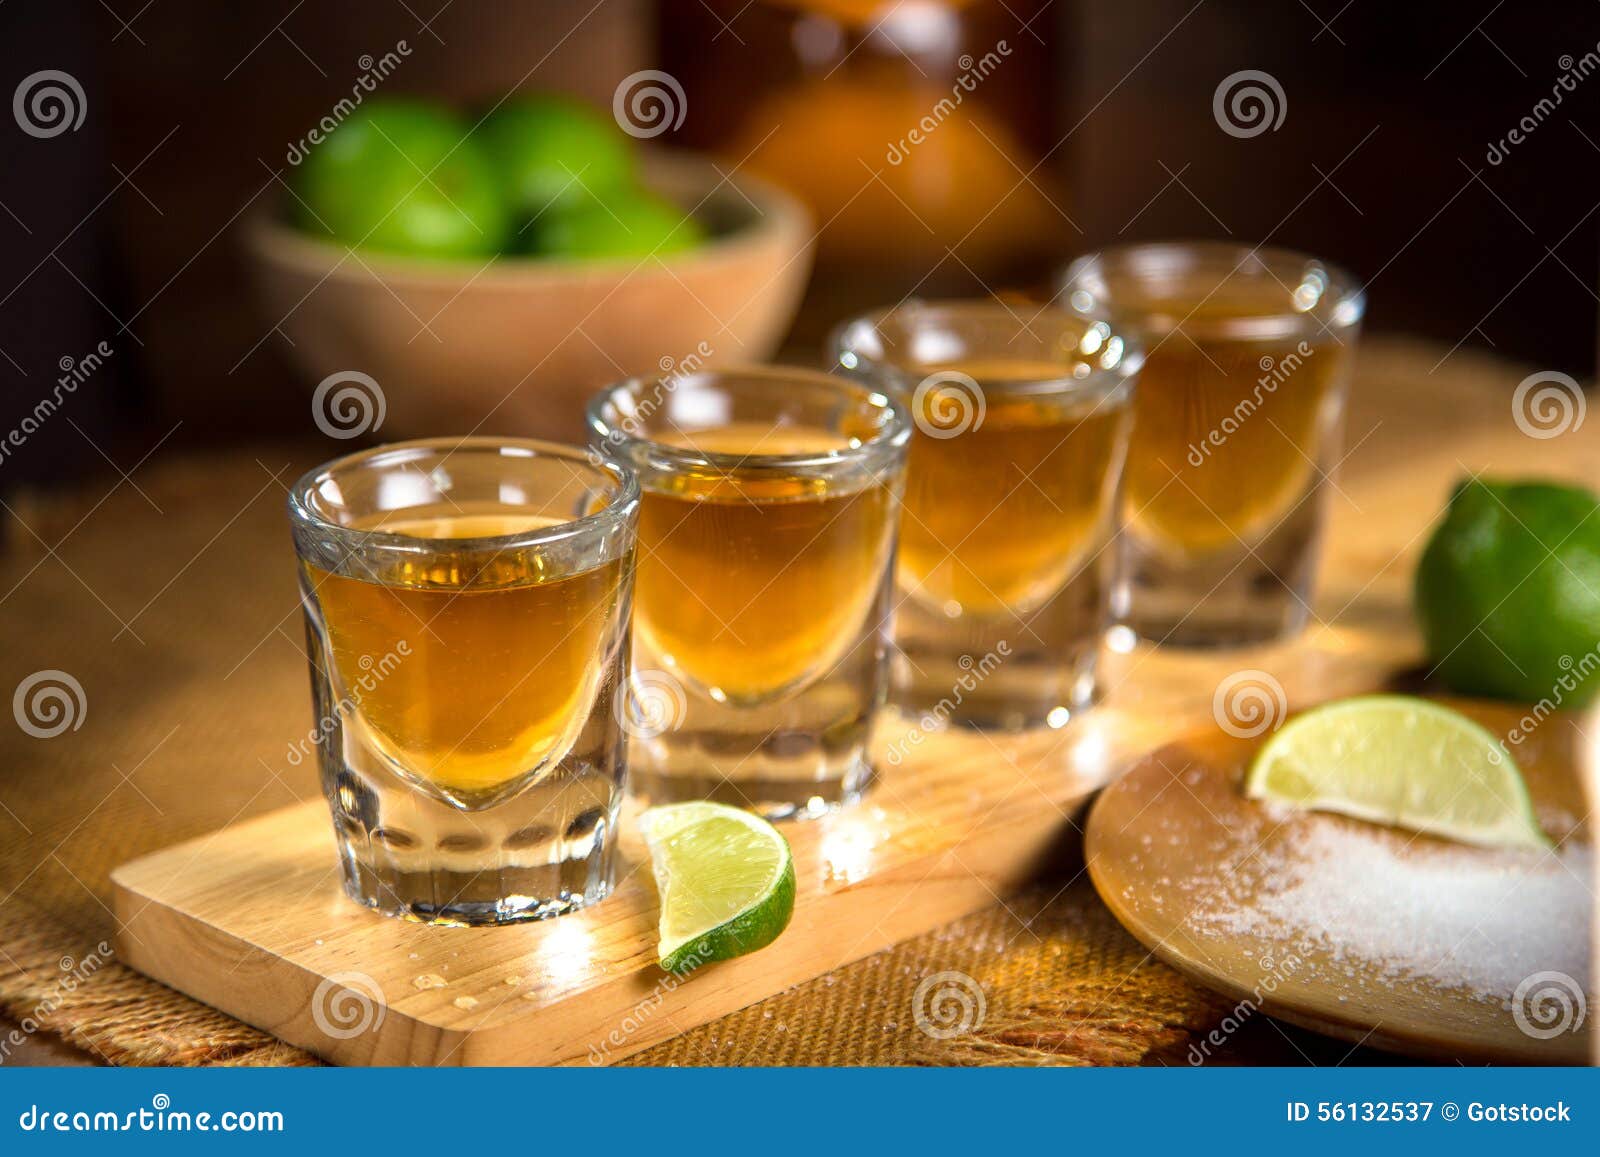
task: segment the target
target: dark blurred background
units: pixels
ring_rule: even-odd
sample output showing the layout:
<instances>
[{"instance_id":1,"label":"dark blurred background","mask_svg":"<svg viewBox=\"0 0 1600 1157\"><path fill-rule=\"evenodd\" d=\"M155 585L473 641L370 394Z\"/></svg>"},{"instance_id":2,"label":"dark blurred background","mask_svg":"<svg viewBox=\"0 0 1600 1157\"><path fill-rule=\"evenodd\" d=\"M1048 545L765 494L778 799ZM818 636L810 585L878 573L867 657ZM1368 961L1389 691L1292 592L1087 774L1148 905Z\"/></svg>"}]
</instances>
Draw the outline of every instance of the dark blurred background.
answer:
<instances>
[{"instance_id":1,"label":"dark blurred background","mask_svg":"<svg viewBox=\"0 0 1600 1157\"><path fill-rule=\"evenodd\" d=\"M539 0L354 0L345 4L184 0L12 0L0 7L4 94L45 69L66 73L82 87L82 125L48 138L0 125L0 425L11 429L73 373L72 406L0 461L0 491L135 468L156 445L227 444L307 429L306 387L253 297L236 234L240 220L279 198L287 147L344 94L370 58L406 42L409 52L384 89L488 102L513 89L576 91L607 107L623 76L657 67L681 82L688 104L682 127L662 140L704 150L787 184L809 200L821 223L817 273L790 347L809 357L828 323L853 308L907 295L1041 290L1062 258L1120 240L1223 236L1303 249L1345 266L1370 284L1369 328L1438 340L1442 358L1474 347L1587 378L1594 372L1600 279L1600 4L1550 1L1386 4L1377 0L898 0ZM1269 74L1281 90L1282 123L1250 136L1223 132L1212 106L1220 84L1243 69ZM957 109L894 163L891 146L967 76Z\"/></svg>"}]
</instances>

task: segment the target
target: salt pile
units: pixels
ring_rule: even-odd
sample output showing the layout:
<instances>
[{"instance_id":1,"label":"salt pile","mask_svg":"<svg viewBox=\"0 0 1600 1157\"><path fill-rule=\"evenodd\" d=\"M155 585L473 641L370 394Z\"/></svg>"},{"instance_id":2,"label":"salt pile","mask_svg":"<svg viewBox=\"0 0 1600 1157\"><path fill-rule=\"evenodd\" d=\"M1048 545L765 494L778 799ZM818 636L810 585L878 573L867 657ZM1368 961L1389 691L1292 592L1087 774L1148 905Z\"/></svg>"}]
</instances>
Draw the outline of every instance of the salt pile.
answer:
<instances>
[{"instance_id":1,"label":"salt pile","mask_svg":"<svg viewBox=\"0 0 1600 1157\"><path fill-rule=\"evenodd\" d=\"M1304 824L1241 870L1260 881L1253 908L1229 900L1230 888L1214 888L1190 918L1196 929L1269 936L1280 943L1286 934L1318 946L1353 975L1376 967L1381 983L1415 979L1440 987L1465 989L1478 999L1507 1002L1524 979L1537 972L1562 972L1585 984L1590 974L1589 923L1594 905L1592 849L1573 843L1561 852L1511 852L1442 845L1421 839L1402 850L1392 835L1347 822L1321 819Z\"/></svg>"}]
</instances>

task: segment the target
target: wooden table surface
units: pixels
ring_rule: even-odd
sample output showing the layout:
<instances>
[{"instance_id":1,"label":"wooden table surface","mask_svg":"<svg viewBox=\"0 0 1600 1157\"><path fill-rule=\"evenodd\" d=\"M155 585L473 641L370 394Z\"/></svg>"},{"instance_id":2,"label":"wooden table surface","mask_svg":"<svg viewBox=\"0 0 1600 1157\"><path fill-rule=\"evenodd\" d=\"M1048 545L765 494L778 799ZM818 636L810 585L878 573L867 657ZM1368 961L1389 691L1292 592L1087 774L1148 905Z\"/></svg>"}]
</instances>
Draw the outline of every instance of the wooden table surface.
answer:
<instances>
[{"instance_id":1,"label":"wooden table surface","mask_svg":"<svg viewBox=\"0 0 1600 1157\"><path fill-rule=\"evenodd\" d=\"M307 710L291 559L282 520L282 488L316 448L268 446L226 460L214 455L170 459L106 495L104 483L85 487L82 503L34 502L14 510L43 541L67 544L48 552L11 527L18 549L4 562L12 606L0 627L0 655L9 655L11 685L40 666L61 667L82 680L92 704L84 727L70 737L0 751L17 771L0 798L30 829L0 856L0 884L97 939L107 930L108 873L115 864L232 821L316 796L311 768L285 765L285 747L302 733ZM1328 563L1316 603L1318 621L1297 644L1237 657L1238 665L1270 664L1295 705L1360 687L1340 681L1330 691L1329 670L1351 679L1375 639L1384 659L1371 667L1375 680L1421 655L1408 610L1410 573L1428 529L1459 476L1481 470L1600 483L1600 422L1548 438L1528 436L1513 418L1510 392L1530 370L1473 353L1419 344L1369 341L1361 353L1346 438L1347 457L1330 503ZM1106 714L1121 743L1136 746L1141 733L1122 710L1184 678L1185 659L1160 656L1132 671ZM1252 1035L1267 1041L1258 1059L1283 1064L1283 1040L1317 1063L1382 1059L1292 1032L1260 1032L1242 1033L1234 1059L1249 1062ZM88 1059L35 1039L12 1062L61 1063ZM1205 694L1190 696L1202 714L1215 680L1213 660L1202 660ZM234 580L244 559L265 577Z\"/></svg>"}]
</instances>

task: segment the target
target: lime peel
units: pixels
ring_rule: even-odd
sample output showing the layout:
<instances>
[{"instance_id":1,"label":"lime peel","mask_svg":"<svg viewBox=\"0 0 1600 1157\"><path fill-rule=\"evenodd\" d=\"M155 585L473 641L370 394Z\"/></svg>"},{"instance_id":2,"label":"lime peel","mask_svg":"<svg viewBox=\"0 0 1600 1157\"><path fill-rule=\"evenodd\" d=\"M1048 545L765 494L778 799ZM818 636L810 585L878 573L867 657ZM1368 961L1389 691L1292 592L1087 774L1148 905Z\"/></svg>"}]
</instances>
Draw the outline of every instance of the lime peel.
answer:
<instances>
[{"instance_id":1,"label":"lime peel","mask_svg":"<svg viewBox=\"0 0 1600 1157\"><path fill-rule=\"evenodd\" d=\"M1308 711L1285 724L1257 753L1245 778L1246 795L1297 809L1327 811L1485 847L1548 849L1551 845L1538 823L1519 767L1496 736L1469 718L1437 702L1401 695L1372 695L1343 700Z\"/></svg>"}]
</instances>

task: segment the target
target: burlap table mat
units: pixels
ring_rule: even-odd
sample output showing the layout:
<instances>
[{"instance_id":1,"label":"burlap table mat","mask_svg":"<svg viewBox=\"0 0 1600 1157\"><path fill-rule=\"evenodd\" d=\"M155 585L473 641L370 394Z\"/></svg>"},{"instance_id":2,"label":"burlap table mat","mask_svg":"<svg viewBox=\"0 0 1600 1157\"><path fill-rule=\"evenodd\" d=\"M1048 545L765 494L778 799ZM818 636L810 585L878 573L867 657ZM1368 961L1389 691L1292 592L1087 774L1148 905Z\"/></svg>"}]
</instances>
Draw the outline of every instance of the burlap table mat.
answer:
<instances>
[{"instance_id":1,"label":"burlap table mat","mask_svg":"<svg viewBox=\"0 0 1600 1157\"><path fill-rule=\"evenodd\" d=\"M317 794L313 767L289 759L311 718L293 561L283 507L286 488L302 469L340 448L324 444L205 454L158 451L127 478L112 476L64 497L9 496L3 510L6 551L0 562L0 688L10 690L38 672L66 672L83 690L71 728L46 739L5 722L0 741L0 1010L12 1019L55 1032L111 1062L267 1064L306 1063L304 1055L110 962L67 992L62 982L112 934L108 876L114 866L138 855ZM641 1054L634 1063L914 1063L981 1062L1130 1063L1169 1060L1225 1019L1229 1010L1154 961L1110 919L1082 878L1045 883L1040 892L850 966ZM946 969L967 973L984 986L987 1018L978 1032L950 1041L931 1038L914 1025L909 999L920 978ZM1396 388L1435 367L1441 351L1429 345L1369 343L1358 371L1374 392ZM1267 1022L1237 1036L1253 1059L1292 1060L1317 1048L1316 1041ZM1436 373L1514 383L1511 366L1460 353Z\"/></svg>"},{"instance_id":2,"label":"burlap table mat","mask_svg":"<svg viewBox=\"0 0 1600 1157\"><path fill-rule=\"evenodd\" d=\"M673 1039L621 1063L653 1065L980 1064L1098 1064L1185 1063L1191 1047L1232 1013L1222 1000L1196 988L1156 961L1118 927L1083 880L1054 897L1043 889L894 948ZM67 981L97 954L97 945L83 945L83 956L62 955L73 934L44 914L8 904L0 913L6 956L0 975L0 1009L26 1031L53 1031L100 1060L121 1064L301 1065L318 1063L313 1057L108 960L80 982ZM967 989L969 1029L947 1039L918 1029L912 996L921 978L957 971L977 984ZM1295 1061L1316 1046L1296 1043L1292 1032L1259 1039L1267 1025L1244 1019L1256 1033L1243 1041L1224 1031L1224 1059Z\"/></svg>"}]
</instances>

